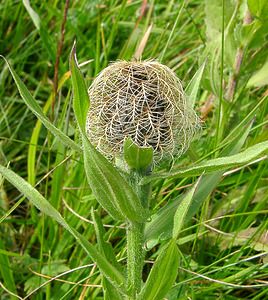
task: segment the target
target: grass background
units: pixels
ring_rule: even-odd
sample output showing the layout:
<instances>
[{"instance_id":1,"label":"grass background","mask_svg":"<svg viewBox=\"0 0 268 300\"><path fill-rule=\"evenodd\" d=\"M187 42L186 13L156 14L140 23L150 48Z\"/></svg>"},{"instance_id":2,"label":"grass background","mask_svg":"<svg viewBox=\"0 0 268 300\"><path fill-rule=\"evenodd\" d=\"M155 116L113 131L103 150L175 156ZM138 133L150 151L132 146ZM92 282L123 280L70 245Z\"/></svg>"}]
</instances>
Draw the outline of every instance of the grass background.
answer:
<instances>
[{"instance_id":1,"label":"grass background","mask_svg":"<svg viewBox=\"0 0 268 300\"><path fill-rule=\"evenodd\" d=\"M268 107L267 102L267 55L268 9L266 1L212 1L208 0L174 1L71 1L68 8L63 45L60 56L56 52L61 37L65 1L31 1L31 8L28 1L5 0L0 3L0 53L7 58L52 121L73 139L79 139L71 107L71 86L68 62L73 40L77 40L77 55L80 63L89 62L81 68L88 84L111 60L132 58L146 33L150 31L148 41L144 44L143 59L154 58L171 67L182 80L186 88L201 64L206 62L200 89L195 105L203 121L203 131L183 157L174 161L175 166L185 166L199 161L217 157L226 152L230 146L239 145L244 149L268 139L267 122ZM268 299L267 276L267 255L268 250L267 231L267 160L264 154L258 162L230 170L222 175L213 191L209 193L198 212L187 225L178 243L183 256L177 282L168 299ZM7 182L1 179L0 202L0 299L16 299L10 292L25 298L33 289L38 290L28 299L102 299L101 276L98 270L70 235L48 217L41 214ZM5 64L1 61L0 78L0 161L2 165L7 165L32 184L60 211L70 224L94 243L95 236L90 213L92 207L98 210L106 227L105 238L111 242L120 260L126 258L124 230L99 207L86 182L82 157L73 154L46 130L24 104ZM193 177L153 181L153 196L156 209L177 200L194 181ZM157 242L164 240L165 236L159 236L147 253L144 277L148 272L158 250ZM55 98L55 63L59 57L58 77L59 92ZM41 284L53 277L67 271L71 272L39 288ZM162 164L161 169L169 168Z\"/></svg>"}]
</instances>

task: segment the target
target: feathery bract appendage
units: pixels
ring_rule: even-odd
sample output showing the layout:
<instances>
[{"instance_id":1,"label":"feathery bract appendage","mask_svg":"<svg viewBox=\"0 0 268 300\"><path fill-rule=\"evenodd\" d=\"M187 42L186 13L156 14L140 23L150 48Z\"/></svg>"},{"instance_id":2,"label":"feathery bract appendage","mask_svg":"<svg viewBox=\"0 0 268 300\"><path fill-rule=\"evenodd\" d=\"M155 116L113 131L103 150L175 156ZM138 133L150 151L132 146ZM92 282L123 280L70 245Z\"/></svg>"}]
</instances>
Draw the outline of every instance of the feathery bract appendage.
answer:
<instances>
[{"instance_id":1,"label":"feathery bract appendage","mask_svg":"<svg viewBox=\"0 0 268 300\"><path fill-rule=\"evenodd\" d=\"M123 143L126 137L130 137L138 146L143 147L151 146L154 151L154 160L159 161L163 156L176 154L181 155L188 147L199 125L199 120L193 109L187 105L187 99L183 91L181 83L175 73L167 67L155 61L149 60L150 61L135 62L119 61L111 64L101 72L93 82L89 89L89 93L91 104L87 119L87 133L91 141L102 153L108 157L114 157L122 151Z\"/></svg>"}]
</instances>

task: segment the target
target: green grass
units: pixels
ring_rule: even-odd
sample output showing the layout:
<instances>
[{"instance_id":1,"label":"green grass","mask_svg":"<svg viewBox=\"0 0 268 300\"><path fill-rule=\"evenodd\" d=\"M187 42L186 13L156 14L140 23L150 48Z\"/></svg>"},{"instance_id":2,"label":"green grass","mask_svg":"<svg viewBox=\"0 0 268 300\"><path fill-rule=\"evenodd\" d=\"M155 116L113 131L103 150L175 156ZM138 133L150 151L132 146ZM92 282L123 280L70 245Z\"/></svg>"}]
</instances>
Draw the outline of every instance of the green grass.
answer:
<instances>
[{"instance_id":1,"label":"green grass","mask_svg":"<svg viewBox=\"0 0 268 300\"><path fill-rule=\"evenodd\" d=\"M243 153L237 156L238 161L226 158L221 169L214 165L204 172L193 199L195 204L186 215L187 222L177 240L180 252L180 266L176 281L167 299L267 299L268 289L267 255L268 251L267 232L268 194L267 149L247 160L247 149L268 140L267 121L268 108L267 91L267 71L260 70L267 60L267 20L268 10L264 0L249 1L253 21L243 26L247 1L241 1L241 5L236 9L231 0L226 0L223 11L222 1L194 0L177 3L178 1L148 1L145 14L139 19L141 1L106 1L101 5L96 1L71 1L67 18L65 38L59 68L59 93L52 113L54 65L65 3L61 1L31 1L32 7L40 19L40 23L34 23L22 2L7 0L0 3L0 54L5 56L53 124L74 141L81 143L71 103L71 81L69 75L69 57L75 38L79 63L93 60L81 68L88 86L100 70L116 59L131 59L150 24L154 24L143 54L144 59L155 58L172 68L187 86L204 61L206 61L200 87L197 92L193 92L196 109L203 118L203 129L186 154L172 162L175 171L169 172L170 164L165 163L157 167L153 187L152 209L156 212L146 229L147 247L144 275L145 279L164 244L172 234L173 218L179 203L204 169L198 167L207 161ZM48 216L38 210L9 182L0 176L0 299L17 299L14 294L22 298L35 291L28 299L103 299L102 278L100 271L72 235ZM91 208L96 209L105 227L103 238L111 243L118 259L124 263L126 258L125 231L120 222L115 222L100 206L94 197L87 182L81 153L74 151L52 135L29 110L22 99L5 63L1 60L0 79L0 162L31 183L61 214L67 222L90 242L96 244L97 235L94 229ZM187 171L182 177L173 173ZM52 277L63 274L50 281Z\"/></svg>"}]
</instances>

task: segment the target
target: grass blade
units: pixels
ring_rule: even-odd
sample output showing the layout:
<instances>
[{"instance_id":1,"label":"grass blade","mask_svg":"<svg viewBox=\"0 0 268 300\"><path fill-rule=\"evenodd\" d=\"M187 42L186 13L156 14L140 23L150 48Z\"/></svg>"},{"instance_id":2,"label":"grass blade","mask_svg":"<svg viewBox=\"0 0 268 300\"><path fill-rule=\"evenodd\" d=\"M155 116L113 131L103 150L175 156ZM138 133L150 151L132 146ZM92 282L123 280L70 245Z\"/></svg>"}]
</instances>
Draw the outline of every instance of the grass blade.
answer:
<instances>
[{"instance_id":1,"label":"grass blade","mask_svg":"<svg viewBox=\"0 0 268 300\"><path fill-rule=\"evenodd\" d=\"M4 252L4 245L2 240L0 238L0 250L3 250L3 251L0 252L0 273L3 279L4 283L8 290L9 290L14 293L17 293L11 266L9 259L7 256L9 252L3 253ZM12 300L16 299L15 297L11 297Z\"/></svg>"},{"instance_id":2,"label":"grass blade","mask_svg":"<svg viewBox=\"0 0 268 300\"><path fill-rule=\"evenodd\" d=\"M39 16L33 9L30 4L29 0L22 0L23 4L28 12L35 26L39 31L40 29L40 24L41 22Z\"/></svg>"},{"instance_id":3,"label":"grass blade","mask_svg":"<svg viewBox=\"0 0 268 300\"><path fill-rule=\"evenodd\" d=\"M68 224L58 211L54 207L32 186L22 178L15 173L9 169L0 165L0 173L22 193L28 198L33 205L37 207L40 211L49 216L54 220L60 224L69 231L90 257L95 261L103 273L116 288L122 289L125 284L125 280L123 275L102 255L98 252L94 246L87 241L84 237Z\"/></svg>"},{"instance_id":4,"label":"grass blade","mask_svg":"<svg viewBox=\"0 0 268 300\"><path fill-rule=\"evenodd\" d=\"M158 300L163 299L168 292L172 286L177 276L178 271L179 259L179 254L176 243L173 239L169 242L168 246L163 249L158 257L155 262L153 267L150 272L149 276L141 292L138 296L138 300Z\"/></svg>"},{"instance_id":5,"label":"grass blade","mask_svg":"<svg viewBox=\"0 0 268 300\"><path fill-rule=\"evenodd\" d=\"M198 184L200 183L201 177L200 177L195 184L188 192L185 197L181 200L175 213L174 218L173 234L172 235L175 240L177 239L184 224L186 223L185 220L187 216L187 214L191 206Z\"/></svg>"},{"instance_id":6,"label":"grass blade","mask_svg":"<svg viewBox=\"0 0 268 300\"><path fill-rule=\"evenodd\" d=\"M187 86L185 90L185 92L189 100L189 103L191 107L194 107L194 105L196 102L199 89L201 80L203 75L206 63L206 60L200 67L195 74Z\"/></svg>"},{"instance_id":7,"label":"grass blade","mask_svg":"<svg viewBox=\"0 0 268 300\"><path fill-rule=\"evenodd\" d=\"M20 94L22 98L28 107L36 116L51 133L59 139L62 143L76 151L81 151L80 147L72 140L60 130L52 124L48 118L46 117L38 103L36 101L31 94L25 85L16 73L15 71L6 59L1 55L0 56L1 57L2 57L6 63L9 69L16 84Z\"/></svg>"},{"instance_id":8,"label":"grass blade","mask_svg":"<svg viewBox=\"0 0 268 300\"><path fill-rule=\"evenodd\" d=\"M145 232L147 248L151 248L162 240L165 240L172 237L172 231L174 227L173 222L175 213L179 204L183 199L183 195L170 202L165 206L159 210L157 214L153 215L152 220L146 225ZM193 199L187 213L185 220L185 222L188 222L198 210L204 201L216 187L220 181L224 172L225 171L216 171L202 177L196 190L193 196ZM250 132L253 122L252 120L247 127L241 127L237 132L237 138L229 145L223 150L222 155L231 155L237 153L243 146Z\"/></svg>"}]
</instances>

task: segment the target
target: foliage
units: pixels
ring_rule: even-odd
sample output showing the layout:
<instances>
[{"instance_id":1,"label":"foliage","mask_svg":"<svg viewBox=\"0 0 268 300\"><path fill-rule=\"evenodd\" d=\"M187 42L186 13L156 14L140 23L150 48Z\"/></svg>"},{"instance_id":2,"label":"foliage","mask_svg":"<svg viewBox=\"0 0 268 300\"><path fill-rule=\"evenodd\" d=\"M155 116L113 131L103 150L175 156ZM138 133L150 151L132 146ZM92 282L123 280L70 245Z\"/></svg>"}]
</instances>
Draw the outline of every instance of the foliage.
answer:
<instances>
[{"instance_id":1,"label":"foliage","mask_svg":"<svg viewBox=\"0 0 268 300\"><path fill-rule=\"evenodd\" d=\"M149 278L139 294L141 299L220 299L266 299L268 290L266 283L267 277L267 141L267 28L267 1L195 0L182 2L170 1L106 1L101 4L95 1L71 1L67 16L64 42L59 64L58 94L55 98L53 78L65 2L15 1L8 0L0 2L0 52L10 64L1 61L0 82L0 160L2 176L0 182L0 299L7 299L119 299L125 295L125 227L119 222L126 219L133 221L148 220L145 227L146 261L142 277ZM154 214L149 218L146 209L139 215L142 208L135 190L118 170L101 157L83 136L86 102L78 103L74 88L74 104L71 87L84 85L83 80L74 81L69 69L69 57L75 37L77 42L77 55L86 85L111 61L139 56L141 52L144 59L157 59L172 69L183 81L190 103L197 109L203 121L203 131L181 158L157 165L154 174L145 178L135 177L135 184L152 183L150 207ZM115 190L122 196L110 205L108 194ZM138 153L128 140L130 150L139 160L145 152ZM102 190L100 180L104 173L111 175ZM127 152L126 158L138 169L142 162L135 162ZM73 74L78 70L70 60ZM126 196L132 205L123 203Z\"/></svg>"}]
</instances>

